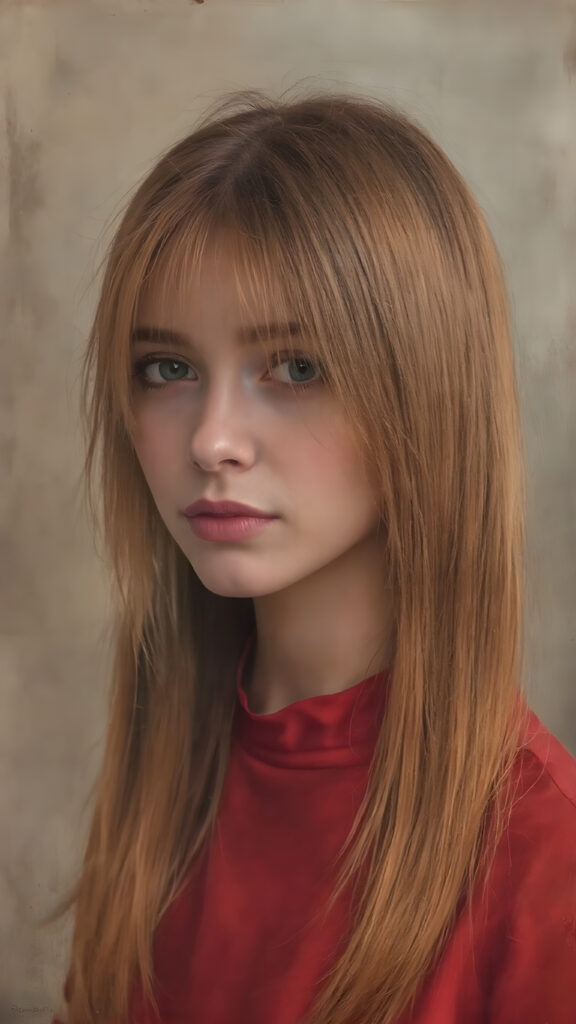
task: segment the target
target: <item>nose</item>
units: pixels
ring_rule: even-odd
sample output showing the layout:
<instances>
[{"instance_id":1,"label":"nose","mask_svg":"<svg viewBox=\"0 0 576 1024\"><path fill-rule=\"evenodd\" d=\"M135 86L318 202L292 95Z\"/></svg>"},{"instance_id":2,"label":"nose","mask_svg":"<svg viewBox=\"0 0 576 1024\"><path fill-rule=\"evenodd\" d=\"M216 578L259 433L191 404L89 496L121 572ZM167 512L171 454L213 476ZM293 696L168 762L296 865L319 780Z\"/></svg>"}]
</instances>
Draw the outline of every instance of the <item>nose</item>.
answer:
<instances>
[{"instance_id":1,"label":"nose","mask_svg":"<svg viewBox=\"0 0 576 1024\"><path fill-rule=\"evenodd\" d=\"M256 444L253 427L253 420L250 414L248 396L241 394L238 386L230 382L222 383L218 388L206 389L204 395L199 395L193 413L193 420L190 439L190 453L194 466L207 472L217 470L222 463L248 467L254 462Z\"/></svg>"}]
</instances>

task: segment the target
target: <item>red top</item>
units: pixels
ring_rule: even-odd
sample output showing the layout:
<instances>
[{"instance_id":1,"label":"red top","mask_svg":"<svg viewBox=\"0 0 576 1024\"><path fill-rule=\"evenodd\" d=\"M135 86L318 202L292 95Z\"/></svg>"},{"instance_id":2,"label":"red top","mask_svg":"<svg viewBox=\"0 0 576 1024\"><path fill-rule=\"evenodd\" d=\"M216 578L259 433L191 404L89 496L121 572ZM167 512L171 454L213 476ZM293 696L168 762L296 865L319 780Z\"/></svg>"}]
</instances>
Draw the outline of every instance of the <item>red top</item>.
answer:
<instances>
[{"instance_id":1,"label":"red top","mask_svg":"<svg viewBox=\"0 0 576 1024\"><path fill-rule=\"evenodd\" d=\"M347 896L323 922L320 914L337 878L336 856L348 833L364 791L386 693L386 673L381 673L339 693L303 699L269 715L252 714L241 683L242 671L252 644L248 641L237 672L238 707L230 762L215 835L195 869L199 876L168 909L155 933L156 992L163 1024L299 1024L311 1002L315 985L334 958L347 921ZM576 761L530 711L527 724L526 751L518 761L519 787L509 826L499 846L486 895L478 891L471 912L460 916L436 969L426 983L411 1015L398 1024L576 1024ZM151 1024L155 1019L137 994L133 1001L132 1024Z\"/></svg>"}]
</instances>

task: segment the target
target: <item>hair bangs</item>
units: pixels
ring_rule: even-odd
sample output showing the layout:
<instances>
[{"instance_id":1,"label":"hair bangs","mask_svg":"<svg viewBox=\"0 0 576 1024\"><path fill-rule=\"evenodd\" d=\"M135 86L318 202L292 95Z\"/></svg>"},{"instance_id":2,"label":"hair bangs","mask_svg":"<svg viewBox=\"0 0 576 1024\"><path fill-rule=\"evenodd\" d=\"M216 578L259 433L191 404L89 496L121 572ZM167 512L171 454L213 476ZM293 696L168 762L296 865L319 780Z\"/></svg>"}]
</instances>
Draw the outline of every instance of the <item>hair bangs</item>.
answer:
<instances>
[{"instance_id":1,"label":"hair bangs","mask_svg":"<svg viewBox=\"0 0 576 1024\"><path fill-rule=\"evenodd\" d=\"M244 211L233 206L226 214L202 211L201 217L194 217L184 211L180 225L169 237L159 242L137 289L134 300L131 330L136 326L139 306L145 291L151 290L160 307L166 308L169 302L186 307L191 283L199 272L208 253L231 269L241 314L242 327L253 328L256 338L267 353L273 352L270 341L278 340L276 354L293 357L303 351L321 360L323 369L330 377L331 355L324 328L329 311L319 307L317 292L310 283L315 254L301 246L295 259L282 242L282 231L272 212L258 237L242 226Z\"/></svg>"}]
</instances>

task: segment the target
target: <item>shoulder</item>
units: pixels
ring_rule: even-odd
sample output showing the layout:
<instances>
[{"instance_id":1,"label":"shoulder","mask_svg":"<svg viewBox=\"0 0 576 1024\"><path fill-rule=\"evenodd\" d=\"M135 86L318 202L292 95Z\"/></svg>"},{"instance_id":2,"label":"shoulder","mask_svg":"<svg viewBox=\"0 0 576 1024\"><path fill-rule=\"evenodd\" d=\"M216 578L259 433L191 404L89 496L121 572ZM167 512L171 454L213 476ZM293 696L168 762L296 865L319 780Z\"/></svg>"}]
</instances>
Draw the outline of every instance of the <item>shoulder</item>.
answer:
<instances>
[{"instance_id":1,"label":"shoulder","mask_svg":"<svg viewBox=\"0 0 576 1024\"><path fill-rule=\"evenodd\" d=\"M535 924L541 913L551 925L554 911L557 924L560 918L576 922L576 760L530 709L525 710L519 750L508 782L510 799L508 806L506 826L500 839L490 874L492 892L496 899L497 915L503 913L525 926L530 919Z\"/></svg>"},{"instance_id":2,"label":"shoulder","mask_svg":"<svg viewBox=\"0 0 576 1024\"><path fill-rule=\"evenodd\" d=\"M576 759L546 727L531 709L527 709L522 735L524 748L530 752L535 760L540 763L543 769L558 789L576 809Z\"/></svg>"},{"instance_id":3,"label":"shoulder","mask_svg":"<svg viewBox=\"0 0 576 1024\"><path fill-rule=\"evenodd\" d=\"M506 876L509 899L521 894L521 904L525 911L533 904L546 900L549 908L555 892L558 900L571 905L572 914L576 916L576 760L531 710L527 709L524 718L520 746L511 777L512 795L507 826L501 841L498 855L501 883Z\"/></svg>"},{"instance_id":4,"label":"shoulder","mask_svg":"<svg viewBox=\"0 0 576 1024\"><path fill-rule=\"evenodd\" d=\"M487 883L479 895L479 917L486 926L484 990L490 1007L489 1019L495 1021L521 1020L526 1024L568 1024L576 1019L576 834L576 760L532 711L528 711L513 775L513 798L507 826L501 838Z\"/></svg>"},{"instance_id":5,"label":"shoulder","mask_svg":"<svg viewBox=\"0 0 576 1024\"><path fill-rule=\"evenodd\" d=\"M507 873L508 891L511 900L516 900L516 915L521 919L536 917L542 913L551 925L553 912L575 928L576 914L576 760L531 710L527 709L522 730L521 743L512 778L513 794L508 825L500 846L500 868Z\"/></svg>"},{"instance_id":6,"label":"shoulder","mask_svg":"<svg viewBox=\"0 0 576 1024\"><path fill-rule=\"evenodd\" d=\"M510 825L524 828L528 831L534 829L542 836L547 829L552 829L556 835L565 832L567 837L576 840L576 760L554 735L550 732L533 711L527 708L521 735L521 743L514 772L515 798L513 802Z\"/></svg>"},{"instance_id":7,"label":"shoulder","mask_svg":"<svg viewBox=\"0 0 576 1024\"><path fill-rule=\"evenodd\" d=\"M415 1008L409 1024L486 1024L512 1024L575 1024L576 1015L576 761L531 711L523 705L523 726L518 753L508 781L511 788L506 821L486 875L479 879L460 915L444 951Z\"/></svg>"},{"instance_id":8,"label":"shoulder","mask_svg":"<svg viewBox=\"0 0 576 1024\"><path fill-rule=\"evenodd\" d=\"M514 965L526 984L532 970L550 976L550 986L559 985L562 990L576 971L576 760L531 710L525 716L521 747L518 754L513 779L513 797L508 824L500 843L494 867L495 916L505 927L501 933L500 955L506 951L509 966Z\"/></svg>"}]
</instances>

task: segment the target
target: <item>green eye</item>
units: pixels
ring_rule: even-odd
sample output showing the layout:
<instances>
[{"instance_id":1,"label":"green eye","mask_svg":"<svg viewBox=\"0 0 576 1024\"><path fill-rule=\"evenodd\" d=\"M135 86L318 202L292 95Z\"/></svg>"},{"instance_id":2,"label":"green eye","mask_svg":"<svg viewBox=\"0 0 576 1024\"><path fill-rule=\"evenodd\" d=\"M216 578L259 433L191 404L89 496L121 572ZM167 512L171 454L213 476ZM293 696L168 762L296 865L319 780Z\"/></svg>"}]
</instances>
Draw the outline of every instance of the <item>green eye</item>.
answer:
<instances>
[{"instance_id":1,"label":"green eye","mask_svg":"<svg viewBox=\"0 0 576 1024\"><path fill-rule=\"evenodd\" d=\"M161 358L149 356L138 361L135 365L133 373L134 377L138 378L143 387L159 387L164 384L186 379L195 379L187 376L191 369L187 364L181 361L168 358Z\"/></svg>"},{"instance_id":2,"label":"green eye","mask_svg":"<svg viewBox=\"0 0 576 1024\"><path fill-rule=\"evenodd\" d=\"M159 360L157 364L159 369L160 376L167 381L183 379L186 376L187 368L186 364L178 362L174 360Z\"/></svg>"},{"instance_id":3,"label":"green eye","mask_svg":"<svg viewBox=\"0 0 576 1024\"><path fill-rule=\"evenodd\" d=\"M296 382L300 383L302 380L301 375L308 373L315 373L314 367L310 360L300 358L296 358L289 361L296 368L297 378ZM308 376L306 380L310 379Z\"/></svg>"},{"instance_id":4,"label":"green eye","mask_svg":"<svg viewBox=\"0 0 576 1024\"><path fill-rule=\"evenodd\" d=\"M280 354L273 362L273 369L283 368L284 379L280 378L280 382L297 386L304 386L317 383L322 379L322 373L321 368L310 359L302 355L298 355Z\"/></svg>"}]
</instances>

